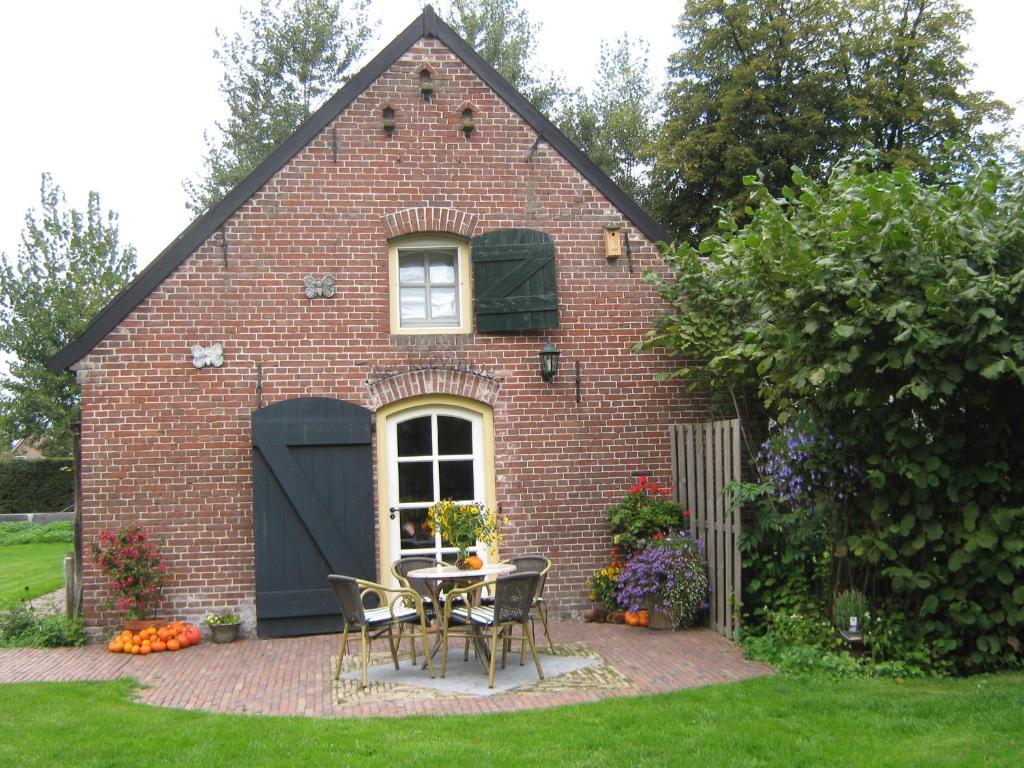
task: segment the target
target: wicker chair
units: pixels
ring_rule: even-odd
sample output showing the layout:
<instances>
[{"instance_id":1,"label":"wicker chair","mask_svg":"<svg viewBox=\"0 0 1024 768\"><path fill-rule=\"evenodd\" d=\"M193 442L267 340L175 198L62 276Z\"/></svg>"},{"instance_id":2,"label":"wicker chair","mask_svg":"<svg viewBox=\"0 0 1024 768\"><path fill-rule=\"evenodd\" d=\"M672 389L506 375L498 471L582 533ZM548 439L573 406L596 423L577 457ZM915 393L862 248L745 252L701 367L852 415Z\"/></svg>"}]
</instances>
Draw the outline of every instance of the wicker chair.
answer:
<instances>
[{"instance_id":1,"label":"wicker chair","mask_svg":"<svg viewBox=\"0 0 1024 768\"><path fill-rule=\"evenodd\" d=\"M538 573L540 577L536 595L534 599L533 606L541 620L550 649L554 653L554 645L550 633L546 608L543 597L543 593L547 576L552 566L551 561L544 555L524 555L511 558L508 562L516 566L516 573L524 573L531 572ZM482 602L486 605L493 604L493 597L483 597Z\"/></svg>"},{"instance_id":2,"label":"wicker chair","mask_svg":"<svg viewBox=\"0 0 1024 768\"><path fill-rule=\"evenodd\" d=\"M518 625L524 642L529 644L540 679L544 676L533 636L531 621L531 610L538 587L540 573L529 572L513 574L451 591L446 602L442 627L442 659L441 678L446 676L449 638L460 636L480 640L483 632L490 629L489 670L489 687L493 688L495 667L499 636L504 641ZM493 588L494 600L493 605L480 605L479 598L482 590L488 587ZM507 644L502 642L502 668L505 668Z\"/></svg>"},{"instance_id":3,"label":"wicker chair","mask_svg":"<svg viewBox=\"0 0 1024 768\"><path fill-rule=\"evenodd\" d=\"M369 647L372 640L387 633L392 660L397 671L399 665L393 627L419 623L430 675L434 678L434 670L428 644L424 606L417 592L406 588L389 588L376 583L341 575L331 575L327 576L341 609L344 624L334 678L340 677L343 657L347 649L347 642L350 629L358 629L361 637L360 663L362 672L361 683L364 689L368 684ZM376 595L381 605L375 608L365 608L364 601L368 594ZM413 663L416 663L414 647Z\"/></svg>"},{"instance_id":4,"label":"wicker chair","mask_svg":"<svg viewBox=\"0 0 1024 768\"><path fill-rule=\"evenodd\" d=\"M416 591L419 594L429 619L434 610L431 593L423 579L408 578L408 573L413 570L437 566L439 562L432 557L424 556L411 556L394 561L391 566L391 573L402 587Z\"/></svg>"},{"instance_id":5,"label":"wicker chair","mask_svg":"<svg viewBox=\"0 0 1024 768\"><path fill-rule=\"evenodd\" d=\"M391 566L391 572L395 579L402 587L413 590L418 593L424 607L425 616L428 624L432 623L435 618L436 612L431 593L424 580L408 577L408 573L413 570L434 567L440 563L432 557L424 556L412 556L395 560ZM412 649L412 656L414 663L416 658L415 643L415 634L409 636ZM400 646L404 627L400 625L398 641Z\"/></svg>"}]
</instances>

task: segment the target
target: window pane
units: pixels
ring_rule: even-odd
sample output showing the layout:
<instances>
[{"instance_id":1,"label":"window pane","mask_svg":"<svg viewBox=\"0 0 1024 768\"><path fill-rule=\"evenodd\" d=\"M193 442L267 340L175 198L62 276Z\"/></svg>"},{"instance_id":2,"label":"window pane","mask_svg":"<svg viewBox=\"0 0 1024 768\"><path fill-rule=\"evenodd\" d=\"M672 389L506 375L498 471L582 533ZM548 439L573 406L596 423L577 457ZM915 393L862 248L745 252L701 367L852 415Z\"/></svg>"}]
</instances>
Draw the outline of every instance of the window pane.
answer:
<instances>
[{"instance_id":1,"label":"window pane","mask_svg":"<svg viewBox=\"0 0 1024 768\"><path fill-rule=\"evenodd\" d=\"M439 461L440 499L452 499L458 501L470 501L475 499L473 460L459 460L455 461Z\"/></svg>"},{"instance_id":2,"label":"window pane","mask_svg":"<svg viewBox=\"0 0 1024 768\"><path fill-rule=\"evenodd\" d=\"M456 278L455 261L456 257L454 253L449 254L432 254L429 258L429 272L431 284L455 284Z\"/></svg>"},{"instance_id":3,"label":"window pane","mask_svg":"<svg viewBox=\"0 0 1024 768\"><path fill-rule=\"evenodd\" d=\"M432 456L431 433L431 416L424 416L401 422L397 425L397 447L399 456Z\"/></svg>"},{"instance_id":4,"label":"window pane","mask_svg":"<svg viewBox=\"0 0 1024 768\"><path fill-rule=\"evenodd\" d=\"M433 471L432 462L403 462L398 464L399 503L423 501L433 502L434 498L433 490Z\"/></svg>"},{"instance_id":5,"label":"window pane","mask_svg":"<svg viewBox=\"0 0 1024 768\"><path fill-rule=\"evenodd\" d=\"M416 283L421 284L425 283L425 277L424 260L421 253L399 254L399 282L403 284L410 283Z\"/></svg>"},{"instance_id":6,"label":"window pane","mask_svg":"<svg viewBox=\"0 0 1024 768\"><path fill-rule=\"evenodd\" d=\"M431 317L434 319L452 319L456 317L455 293L455 288L435 288L431 288Z\"/></svg>"},{"instance_id":7,"label":"window pane","mask_svg":"<svg viewBox=\"0 0 1024 768\"><path fill-rule=\"evenodd\" d=\"M465 419L448 416L438 416L438 452L442 455L449 455L458 454L465 455L473 453L472 434L472 422Z\"/></svg>"},{"instance_id":8,"label":"window pane","mask_svg":"<svg viewBox=\"0 0 1024 768\"><path fill-rule=\"evenodd\" d=\"M404 509L400 511L400 530L402 549L409 549L433 547L435 543L435 539L427 522L427 508L418 508L416 509Z\"/></svg>"},{"instance_id":9,"label":"window pane","mask_svg":"<svg viewBox=\"0 0 1024 768\"><path fill-rule=\"evenodd\" d=\"M401 288L400 308L401 319L406 320L426 320L426 288Z\"/></svg>"}]
</instances>

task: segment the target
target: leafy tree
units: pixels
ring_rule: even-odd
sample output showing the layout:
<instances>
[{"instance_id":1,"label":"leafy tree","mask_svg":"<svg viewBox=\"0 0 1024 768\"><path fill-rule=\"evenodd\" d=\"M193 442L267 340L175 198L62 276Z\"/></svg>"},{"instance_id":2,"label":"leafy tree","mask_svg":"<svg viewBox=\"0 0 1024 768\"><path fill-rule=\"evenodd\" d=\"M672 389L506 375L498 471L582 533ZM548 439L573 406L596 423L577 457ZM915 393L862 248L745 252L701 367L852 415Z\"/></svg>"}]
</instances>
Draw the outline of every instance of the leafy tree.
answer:
<instances>
[{"instance_id":1,"label":"leafy tree","mask_svg":"<svg viewBox=\"0 0 1024 768\"><path fill-rule=\"evenodd\" d=\"M589 95L578 90L570 97L560 115L558 127L621 187L642 204L647 201L648 195L646 175L653 132L653 114L657 106L648 67L648 48L645 41L632 42L626 34L614 44L602 42L598 73Z\"/></svg>"},{"instance_id":2,"label":"leafy tree","mask_svg":"<svg viewBox=\"0 0 1024 768\"><path fill-rule=\"evenodd\" d=\"M355 0L343 11L339 0L297 0L282 10L281 0L261 0L258 14L241 9L244 32L228 36L217 30L222 49L214 51L214 57L225 67L221 87L230 114L225 122L216 122L217 138L206 135L208 150L201 178L183 184L190 198L186 206L196 215L212 207L243 179L348 79L348 70L363 51L372 30L367 14L368 0Z\"/></svg>"},{"instance_id":3,"label":"leafy tree","mask_svg":"<svg viewBox=\"0 0 1024 768\"><path fill-rule=\"evenodd\" d=\"M52 373L45 362L84 330L93 315L114 297L134 272L137 257L133 247L119 243L117 215L112 212L103 213L98 193L90 192L85 213L68 207L64 195L48 174L42 176L39 213L29 209L16 258L12 260L0 253L0 349L12 357L9 375L0 377L0 429L4 441L29 437L40 441L45 454L70 456L72 445L71 425L78 420L78 388L71 372Z\"/></svg>"},{"instance_id":4,"label":"leafy tree","mask_svg":"<svg viewBox=\"0 0 1024 768\"><path fill-rule=\"evenodd\" d=\"M445 20L480 56L490 64L507 80L529 99L534 106L543 112L551 112L563 92L558 81L552 74L542 78L536 74L537 66L535 61L536 37L541 26L530 21L527 11L521 8L517 0L452 0L445 14Z\"/></svg>"},{"instance_id":5,"label":"leafy tree","mask_svg":"<svg viewBox=\"0 0 1024 768\"><path fill-rule=\"evenodd\" d=\"M880 150L832 173L825 184L795 172L792 187L775 194L764 179L746 179L754 204L745 227L723 215L720 232L703 240L699 252L686 245L666 255L677 277L657 281L674 311L663 315L647 344L664 347L695 363L676 372L691 385L753 382L768 413L778 421L811 423L822 451L803 464L842 476L845 500L818 481L818 526L831 534L824 557L837 561L831 573L866 592L930 666L972 671L1020 664L1024 634L1024 553L1024 448L1016 432L1024 420L1024 316L1019 309L1024 286L1024 174L992 163L929 185L905 167L888 171ZM772 469L777 494L780 478L797 471L791 443L780 456L789 466ZM815 478L805 475L796 487L807 489Z\"/></svg>"},{"instance_id":6,"label":"leafy tree","mask_svg":"<svg viewBox=\"0 0 1024 768\"><path fill-rule=\"evenodd\" d=\"M666 100L666 122L658 144L654 187L660 191L655 207L663 224L695 242L716 223L718 206L742 211L747 195L739 179L760 170L769 189L777 192L787 181L794 164L815 180L824 180L832 164L847 153L875 146L887 167L906 167L933 179L935 160L948 140L963 144L965 158L988 156L1004 135L1010 109L987 93L969 89L972 68L965 62L963 37L972 22L970 13L951 0L693 0L687 3L676 30L683 46L671 59Z\"/></svg>"}]
</instances>

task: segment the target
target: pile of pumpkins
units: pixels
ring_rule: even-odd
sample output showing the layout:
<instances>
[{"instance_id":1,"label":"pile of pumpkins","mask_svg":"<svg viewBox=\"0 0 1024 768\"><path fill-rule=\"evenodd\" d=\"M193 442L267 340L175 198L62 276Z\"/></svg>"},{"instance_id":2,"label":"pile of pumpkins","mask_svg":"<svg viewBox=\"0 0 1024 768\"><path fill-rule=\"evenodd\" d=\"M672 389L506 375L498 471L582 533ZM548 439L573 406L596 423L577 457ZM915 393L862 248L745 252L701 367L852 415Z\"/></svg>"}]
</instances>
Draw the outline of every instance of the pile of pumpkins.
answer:
<instances>
[{"instance_id":1,"label":"pile of pumpkins","mask_svg":"<svg viewBox=\"0 0 1024 768\"><path fill-rule=\"evenodd\" d=\"M648 610L644 609L637 612L629 611L624 614L624 620L626 625L633 626L649 627L649 614Z\"/></svg>"},{"instance_id":2,"label":"pile of pumpkins","mask_svg":"<svg viewBox=\"0 0 1024 768\"><path fill-rule=\"evenodd\" d=\"M177 651L201 643L201 631L193 625L178 621L158 627L154 625L135 632L126 629L108 643L108 651L115 653L124 653L134 655L146 655L168 651Z\"/></svg>"}]
</instances>

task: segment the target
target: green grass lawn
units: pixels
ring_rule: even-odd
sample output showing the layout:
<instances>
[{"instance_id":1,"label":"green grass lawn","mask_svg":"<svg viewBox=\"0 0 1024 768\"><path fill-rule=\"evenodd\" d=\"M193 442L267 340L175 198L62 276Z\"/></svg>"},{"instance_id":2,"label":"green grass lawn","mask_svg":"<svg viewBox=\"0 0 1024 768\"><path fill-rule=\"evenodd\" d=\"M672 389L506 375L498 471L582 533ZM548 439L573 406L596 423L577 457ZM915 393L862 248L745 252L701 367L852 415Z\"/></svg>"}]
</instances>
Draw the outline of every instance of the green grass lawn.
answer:
<instances>
[{"instance_id":1,"label":"green grass lawn","mask_svg":"<svg viewBox=\"0 0 1024 768\"><path fill-rule=\"evenodd\" d=\"M539 711L479 716L420 717L404 719L341 720L221 715L155 708L131 703L132 682L23 684L0 686L0 722L5 724L0 742L0 765L37 766L231 765L248 766L484 766L491 768L549 765L592 767L781 765L786 766L1019 766L1024 764L1024 673L952 680L934 679L903 682L861 679L840 682L777 676L650 697L620 699Z\"/></svg>"},{"instance_id":2,"label":"green grass lawn","mask_svg":"<svg viewBox=\"0 0 1024 768\"><path fill-rule=\"evenodd\" d=\"M0 546L0 605L11 598L22 597L32 599L56 590L63 585L63 557L73 549L73 545L66 543L38 543Z\"/></svg>"}]
</instances>

